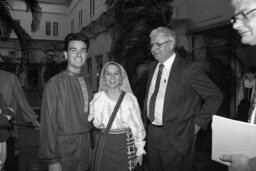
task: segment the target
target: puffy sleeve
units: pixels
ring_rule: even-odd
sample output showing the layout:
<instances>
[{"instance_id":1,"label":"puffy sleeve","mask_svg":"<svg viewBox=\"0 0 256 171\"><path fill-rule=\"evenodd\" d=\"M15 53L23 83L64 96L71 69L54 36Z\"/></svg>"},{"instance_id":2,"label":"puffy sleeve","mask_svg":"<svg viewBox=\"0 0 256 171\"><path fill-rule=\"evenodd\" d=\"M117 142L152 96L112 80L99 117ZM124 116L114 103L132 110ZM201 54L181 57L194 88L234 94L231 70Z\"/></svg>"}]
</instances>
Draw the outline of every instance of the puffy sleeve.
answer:
<instances>
[{"instance_id":1,"label":"puffy sleeve","mask_svg":"<svg viewBox=\"0 0 256 171\"><path fill-rule=\"evenodd\" d=\"M137 149L137 156L141 155L146 153L144 149L145 143L145 139L144 141L146 134L145 129L142 121L141 114L138 102L135 96L129 93L127 93L128 108L130 114L128 120L128 125L130 128L132 132L133 136L135 140L135 145Z\"/></svg>"},{"instance_id":2,"label":"puffy sleeve","mask_svg":"<svg viewBox=\"0 0 256 171\"><path fill-rule=\"evenodd\" d=\"M90 110L88 118L88 120L90 123L93 119L93 125L98 128L101 128L103 120L102 119L102 111L104 111L104 106L105 100L103 99L105 99L102 92L97 92L99 93L94 94L94 96L91 102L90 103Z\"/></svg>"},{"instance_id":3,"label":"puffy sleeve","mask_svg":"<svg viewBox=\"0 0 256 171\"><path fill-rule=\"evenodd\" d=\"M95 109L94 108L95 104L94 106L95 102L95 97L91 100L89 110L90 108L88 119L89 122L93 120L94 118Z\"/></svg>"},{"instance_id":4,"label":"puffy sleeve","mask_svg":"<svg viewBox=\"0 0 256 171\"><path fill-rule=\"evenodd\" d=\"M40 133L40 141L39 154L40 158L48 160L51 164L57 162L60 157L59 151L56 149L58 148L56 142L57 141L56 136L56 129L57 125L56 121L56 117L55 115L57 111L57 103L56 105L57 99L57 93L58 91L56 87L52 81L50 80L46 86L44 91L41 110L41 116L40 120L41 124Z\"/></svg>"},{"instance_id":5,"label":"puffy sleeve","mask_svg":"<svg viewBox=\"0 0 256 171\"><path fill-rule=\"evenodd\" d=\"M16 76L13 75L13 78L11 79L12 93L13 96L15 100L16 99L18 105L22 112L22 116L26 122L34 122L32 121L37 120L38 116L33 110L29 104L25 95L22 88L21 87L19 81Z\"/></svg>"}]
</instances>

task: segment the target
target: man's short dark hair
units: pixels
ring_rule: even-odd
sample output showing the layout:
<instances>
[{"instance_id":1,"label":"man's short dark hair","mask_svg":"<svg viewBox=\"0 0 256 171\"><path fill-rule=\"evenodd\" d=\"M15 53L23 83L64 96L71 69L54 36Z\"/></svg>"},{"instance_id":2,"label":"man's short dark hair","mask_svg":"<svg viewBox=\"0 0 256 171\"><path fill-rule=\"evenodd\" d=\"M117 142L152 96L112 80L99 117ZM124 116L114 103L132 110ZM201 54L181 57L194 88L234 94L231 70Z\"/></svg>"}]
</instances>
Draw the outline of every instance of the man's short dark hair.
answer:
<instances>
[{"instance_id":1,"label":"man's short dark hair","mask_svg":"<svg viewBox=\"0 0 256 171\"><path fill-rule=\"evenodd\" d=\"M84 42L87 46L87 50L89 47L89 39L84 35L80 33L72 33L68 34L65 38L64 42L65 46L64 48L66 48L63 50L68 51L69 42L72 41L80 41Z\"/></svg>"}]
</instances>

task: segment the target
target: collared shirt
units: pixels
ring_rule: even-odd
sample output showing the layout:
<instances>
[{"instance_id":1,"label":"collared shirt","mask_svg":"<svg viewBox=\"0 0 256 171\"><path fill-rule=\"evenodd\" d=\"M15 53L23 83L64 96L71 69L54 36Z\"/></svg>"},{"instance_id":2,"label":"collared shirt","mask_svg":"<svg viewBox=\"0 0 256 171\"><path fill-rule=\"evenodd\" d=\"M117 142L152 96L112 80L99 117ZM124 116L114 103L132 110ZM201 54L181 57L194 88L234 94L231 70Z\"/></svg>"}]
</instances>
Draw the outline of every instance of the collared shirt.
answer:
<instances>
[{"instance_id":1,"label":"collared shirt","mask_svg":"<svg viewBox=\"0 0 256 171\"><path fill-rule=\"evenodd\" d=\"M164 65L161 78L159 90L156 99L154 120L152 124L159 125L163 125L162 117L163 115L163 110L165 94L169 76L172 66L173 63L176 57L176 56L175 52L170 58L163 63ZM160 63L158 63L154 72L151 82L149 90L148 98L147 103L147 108L148 114L147 114L149 117L149 104L150 100L155 88L155 86L157 75L159 68Z\"/></svg>"},{"instance_id":2,"label":"collared shirt","mask_svg":"<svg viewBox=\"0 0 256 171\"><path fill-rule=\"evenodd\" d=\"M250 124L256 124L255 122L256 112L256 107L255 107L252 114L251 113L251 117L249 121Z\"/></svg>"}]
</instances>

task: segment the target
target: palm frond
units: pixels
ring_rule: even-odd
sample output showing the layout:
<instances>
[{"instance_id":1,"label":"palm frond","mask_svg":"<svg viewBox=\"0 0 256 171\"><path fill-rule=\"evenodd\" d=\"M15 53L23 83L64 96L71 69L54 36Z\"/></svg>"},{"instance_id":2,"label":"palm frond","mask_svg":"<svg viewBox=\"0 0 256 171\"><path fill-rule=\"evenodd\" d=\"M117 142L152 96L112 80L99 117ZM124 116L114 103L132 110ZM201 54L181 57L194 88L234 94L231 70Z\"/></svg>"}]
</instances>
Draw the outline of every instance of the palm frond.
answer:
<instances>
[{"instance_id":1,"label":"palm frond","mask_svg":"<svg viewBox=\"0 0 256 171\"><path fill-rule=\"evenodd\" d=\"M7 0L0 0L0 7L2 7L7 10L8 10L12 9L14 4L13 1Z\"/></svg>"},{"instance_id":2,"label":"palm frond","mask_svg":"<svg viewBox=\"0 0 256 171\"><path fill-rule=\"evenodd\" d=\"M39 7L39 3L38 0L24 0L26 4L27 9L27 13L29 11L31 11L32 16L32 20L31 27L32 32L36 32L39 28L40 24L40 20L42 15L42 10L40 6Z\"/></svg>"},{"instance_id":3,"label":"palm frond","mask_svg":"<svg viewBox=\"0 0 256 171\"><path fill-rule=\"evenodd\" d=\"M173 0L125 0L127 1L119 0L109 0L108 3L112 5L111 8L114 9L114 17L117 24L112 28L112 35L113 33L111 48L111 54L118 62L123 63L129 75L129 78L134 78L135 73L134 69L144 61L153 60L149 47L149 35L151 31L157 27L162 26L168 26L171 21L172 16L175 5Z\"/></svg>"},{"instance_id":4,"label":"palm frond","mask_svg":"<svg viewBox=\"0 0 256 171\"><path fill-rule=\"evenodd\" d=\"M23 28L16 22L15 21L11 15L10 16L9 10L12 9L12 4L3 2L3 0L1 1L0 10L0 19L5 22L8 27L12 29L13 29L17 36L20 42L22 48L23 48L30 42L31 38Z\"/></svg>"}]
</instances>

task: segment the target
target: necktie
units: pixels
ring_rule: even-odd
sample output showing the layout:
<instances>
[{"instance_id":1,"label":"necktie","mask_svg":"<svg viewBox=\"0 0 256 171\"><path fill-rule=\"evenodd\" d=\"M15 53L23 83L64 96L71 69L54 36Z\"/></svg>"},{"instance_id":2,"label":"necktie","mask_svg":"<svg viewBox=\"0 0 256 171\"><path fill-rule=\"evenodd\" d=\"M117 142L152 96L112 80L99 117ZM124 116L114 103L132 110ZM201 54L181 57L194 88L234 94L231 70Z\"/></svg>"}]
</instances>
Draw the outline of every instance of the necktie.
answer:
<instances>
[{"instance_id":1,"label":"necktie","mask_svg":"<svg viewBox=\"0 0 256 171\"><path fill-rule=\"evenodd\" d=\"M154 121L154 117L155 105L156 99L159 89L160 82L163 68L164 66L165 65L161 64L160 63L159 68L156 81L155 86L155 88L150 100L149 107L149 118L152 123Z\"/></svg>"},{"instance_id":2,"label":"necktie","mask_svg":"<svg viewBox=\"0 0 256 171\"><path fill-rule=\"evenodd\" d=\"M254 116L254 122L252 123L256 124L256 116Z\"/></svg>"},{"instance_id":3,"label":"necktie","mask_svg":"<svg viewBox=\"0 0 256 171\"><path fill-rule=\"evenodd\" d=\"M251 106L249 112L249 123L253 123L256 124L256 118L255 114L256 110L255 112L256 102L256 91L254 90L253 94L252 92L252 97Z\"/></svg>"}]
</instances>

